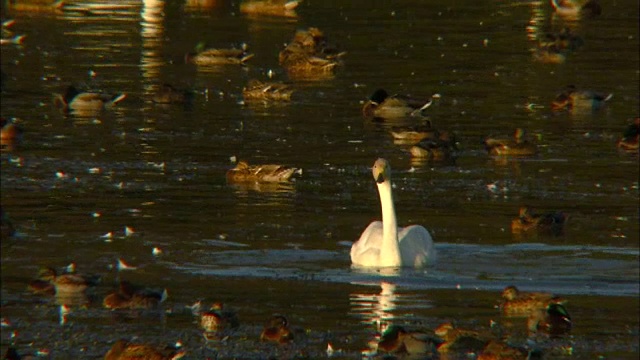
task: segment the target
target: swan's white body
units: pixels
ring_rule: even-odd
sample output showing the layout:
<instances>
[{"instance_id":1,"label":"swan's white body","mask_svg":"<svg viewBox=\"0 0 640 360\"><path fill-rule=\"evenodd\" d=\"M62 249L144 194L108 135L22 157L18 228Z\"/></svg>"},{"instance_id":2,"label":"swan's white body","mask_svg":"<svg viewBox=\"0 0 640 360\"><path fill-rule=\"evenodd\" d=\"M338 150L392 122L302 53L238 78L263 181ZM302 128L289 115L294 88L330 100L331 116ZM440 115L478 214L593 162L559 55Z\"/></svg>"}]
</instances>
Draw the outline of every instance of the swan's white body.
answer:
<instances>
[{"instance_id":1,"label":"swan's white body","mask_svg":"<svg viewBox=\"0 0 640 360\"><path fill-rule=\"evenodd\" d=\"M357 242L352 245L350 254L353 265L357 267L424 267L435 263L436 254L431 235L423 226L413 225L403 228L398 228L393 199L390 177L390 170L388 162L383 159L378 159L374 165L373 170L374 179L376 180L382 208L382 221L374 221L366 228Z\"/></svg>"}]
</instances>

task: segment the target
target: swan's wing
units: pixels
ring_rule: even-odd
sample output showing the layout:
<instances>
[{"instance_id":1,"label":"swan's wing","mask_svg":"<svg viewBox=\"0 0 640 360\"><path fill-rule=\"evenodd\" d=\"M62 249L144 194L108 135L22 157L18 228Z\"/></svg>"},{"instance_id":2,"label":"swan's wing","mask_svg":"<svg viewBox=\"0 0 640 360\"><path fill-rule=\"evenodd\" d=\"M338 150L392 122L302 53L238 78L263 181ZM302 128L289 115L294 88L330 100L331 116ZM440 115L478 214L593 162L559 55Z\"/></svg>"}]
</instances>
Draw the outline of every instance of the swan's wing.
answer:
<instances>
[{"instance_id":1,"label":"swan's wing","mask_svg":"<svg viewBox=\"0 0 640 360\"><path fill-rule=\"evenodd\" d=\"M364 230L359 240L352 245L350 253L351 260L353 265L362 266L376 266L378 263L380 248L382 241L382 230L383 226L381 221L374 221Z\"/></svg>"},{"instance_id":2,"label":"swan's wing","mask_svg":"<svg viewBox=\"0 0 640 360\"><path fill-rule=\"evenodd\" d=\"M417 225L412 225L407 227L398 229L398 237L403 266L422 267L434 264L436 259L436 252L431 235L429 233L423 226Z\"/></svg>"}]
</instances>

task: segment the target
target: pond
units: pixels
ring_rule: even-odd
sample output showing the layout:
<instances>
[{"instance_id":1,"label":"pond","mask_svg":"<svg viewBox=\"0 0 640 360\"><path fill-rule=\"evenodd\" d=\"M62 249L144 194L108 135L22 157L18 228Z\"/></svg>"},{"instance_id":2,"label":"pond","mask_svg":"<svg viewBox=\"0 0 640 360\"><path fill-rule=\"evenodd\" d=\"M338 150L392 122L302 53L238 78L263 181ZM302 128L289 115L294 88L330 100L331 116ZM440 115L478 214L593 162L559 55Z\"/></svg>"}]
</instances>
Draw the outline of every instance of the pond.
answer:
<instances>
[{"instance_id":1,"label":"pond","mask_svg":"<svg viewBox=\"0 0 640 360\"><path fill-rule=\"evenodd\" d=\"M30 0L2 6L2 21L13 19L7 37L26 36L2 45L1 117L14 120L24 131L22 140L1 154L1 203L17 234L2 238L2 354L8 347L54 359L101 359L116 340L124 338L163 346L180 342L189 359L327 358L329 343L338 359L383 358L367 349L380 330L391 324L426 333L447 320L467 329L488 330L492 322L503 326L513 344L543 350L548 358L637 358L640 352L638 154L620 151L615 144L640 112L639 3L629 0L602 2L602 14L574 19L559 17L547 1L306 1L282 16L245 14L237 1L91 1L77 0L55 9ZM393 167L393 189L399 225L422 224L433 236L439 259L434 267L385 271L352 269L348 250L371 221L380 219L380 201L370 167L381 156ZM536 343L526 333L526 319L505 319L495 307L506 285L517 285L521 290L551 292L565 297L574 326L569 336ZM279 66L278 55L297 30L318 27L333 46L345 53L332 76L294 76ZM74 305L61 317L60 299L32 294L26 287L44 265L60 269L73 262L80 272L103 276L87 304ZM458 149L452 161L420 161L390 135L392 128L428 126L455 134ZM381 121L362 116L362 106L377 88L433 100L425 116ZM120 279L169 292L161 310L145 312L110 311L101 302ZM63 112L51 99L69 86L127 94L115 107L90 114ZM205 341L190 305L222 302L237 312L241 326L220 341ZM302 169L291 181L279 184L228 184L224 175L240 159L252 164L280 164ZM525 204L540 212L561 211L569 216L562 235L515 236L510 225ZM535 61L532 51L547 34L568 28L585 42L558 64ZM517 158L487 155L483 142L490 135L511 136L516 128L524 128L539 148L537 155ZM570 84L612 96L601 111L551 111L551 101ZM254 55L245 65L200 66L184 60L199 42L218 48L245 48ZM245 102L241 92L250 79L285 82L295 89L290 102ZM274 314L286 315L296 339L283 347L258 341L263 325ZM194 92L188 105L155 104L152 97L164 82ZM122 270L119 259L135 268ZM463 352L451 358L469 358Z\"/></svg>"}]
</instances>

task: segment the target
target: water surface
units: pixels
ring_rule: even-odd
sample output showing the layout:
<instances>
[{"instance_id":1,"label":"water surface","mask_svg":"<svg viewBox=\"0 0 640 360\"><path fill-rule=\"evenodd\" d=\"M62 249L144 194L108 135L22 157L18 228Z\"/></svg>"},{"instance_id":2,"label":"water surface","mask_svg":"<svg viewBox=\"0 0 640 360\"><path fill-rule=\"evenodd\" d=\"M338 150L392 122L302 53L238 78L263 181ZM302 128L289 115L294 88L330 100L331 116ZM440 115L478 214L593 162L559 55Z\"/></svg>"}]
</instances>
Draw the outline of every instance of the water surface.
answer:
<instances>
[{"instance_id":1,"label":"water surface","mask_svg":"<svg viewBox=\"0 0 640 360\"><path fill-rule=\"evenodd\" d=\"M3 45L1 63L8 80L3 84L1 116L16 119L26 132L16 150L2 153L2 205L20 233L13 239L2 239L2 314L12 325L2 328L2 352L12 343L25 353L48 348L52 359L100 358L117 338L125 337L162 344L182 341L191 358L325 357L328 342L342 351L342 358L358 358L382 324L394 323L425 331L451 319L461 326L487 329L491 320L503 321L494 306L504 286L514 284L525 290L554 292L566 296L575 326L570 338L540 347L579 358L638 358L639 275L638 156L620 153L614 145L639 108L638 3L626 0L604 4L602 16L569 23L553 15L549 3L532 1L442 3L437 1L406 1L396 5L363 1L303 2L295 17L250 17L240 13L236 2L122 1L115 7L99 1L76 1L64 12L26 12L3 8L3 18L15 18L14 32L27 35L23 45ZM440 259L434 268L390 273L351 270L348 246L381 213L370 167L382 155L392 164L397 215L401 224L423 223L433 234ZM415 121L373 122L361 116L362 102L380 86L391 92L441 96L427 112L434 127L455 132L462 148L454 164L413 162L405 146L394 144L389 129ZM331 79L288 79L276 56L297 29L318 26L334 44L348 52L344 64ZM42 265L60 268L74 261L82 272L104 274L94 302L85 308L75 307L61 326L56 300L31 296L25 286ZM170 291L164 312L133 318L101 309L101 300L118 277ZM225 343L205 344L193 316L184 307L197 301L223 301L237 310L243 324ZM87 117L62 114L50 98L71 83L128 95L117 108ZM233 157L255 163L279 163L304 169L301 176L288 185L229 186L224 179ZM524 203L543 211L560 210L571 214L564 236L514 237L509 225ZM569 25L586 43L560 66L533 62L530 51L538 37ZM603 111L585 114L552 114L548 104L568 83L615 95ZM525 159L489 158L481 144L488 134L511 134L515 127L525 127L540 145L540 155ZM199 67L184 63L184 55L200 41L219 47L247 45L255 55L248 66ZM240 91L250 78L266 79L271 70L275 80L291 82L297 90L290 104L243 103ZM287 314L297 336L296 344L282 349L257 342L262 323L273 313ZM192 106L157 106L150 99L163 81L196 91ZM524 322L512 324L517 344L527 343ZM114 266L118 257L139 268L117 274ZM151 253L156 246L164 252L158 257Z\"/></svg>"}]
</instances>

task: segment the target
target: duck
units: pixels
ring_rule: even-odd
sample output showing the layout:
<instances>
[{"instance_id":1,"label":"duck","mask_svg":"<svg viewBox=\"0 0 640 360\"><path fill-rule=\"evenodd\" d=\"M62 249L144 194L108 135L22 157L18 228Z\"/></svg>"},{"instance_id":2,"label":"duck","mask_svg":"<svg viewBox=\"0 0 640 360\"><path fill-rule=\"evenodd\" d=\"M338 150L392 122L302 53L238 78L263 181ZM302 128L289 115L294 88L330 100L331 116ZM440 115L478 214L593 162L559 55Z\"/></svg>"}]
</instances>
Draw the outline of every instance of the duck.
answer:
<instances>
[{"instance_id":1,"label":"duck","mask_svg":"<svg viewBox=\"0 0 640 360\"><path fill-rule=\"evenodd\" d=\"M328 59L338 59L347 54L346 52L338 50L337 48L331 45L324 33L318 27L311 27L305 30L297 30L292 41L289 45L298 45L306 54L322 57Z\"/></svg>"},{"instance_id":2,"label":"duck","mask_svg":"<svg viewBox=\"0 0 640 360\"><path fill-rule=\"evenodd\" d=\"M21 141L23 132L22 128L16 124L13 120L0 117L0 144L3 150L11 150L15 148L15 145Z\"/></svg>"},{"instance_id":3,"label":"duck","mask_svg":"<svg viewBox=\"0 0 640 360\"><path fill-rule=\"evenodd\" d=\"M527 322L528 329L531 334L538 334L542 333L551 337L559 337L570 332L572 325L571 317L566 309L562 304L556 303L550 303L546 309L540 309L534 312L528 317Z\"/></svg>"},{"instance_id":4,"label":"duck","mask_svg":"<svg viewBox=\"0 0 640 360\"><path fill-rule=\"evenodd\" d=\"M286 70L290 77L299 77L303 76L323 78L333 75L336 68L340 63L339 61L333 58L328 58L310 54L298 43L291 43L284 50L280 52L279 59L280 64Z\"/></svg>"},{"instance_id":5,"label":"duck","mask_svg":"<svg viewBox=\"0 0 640 360\"><path fill-rule=\"evenodd\" d=\"M377 345L377 350L385 353L392 354L421 355L437 355L436 344L436 340L427 334L419 332L408 332L403 326L393 325L387 328Z\"/></svg>"},{"instance_id":6,"label":"duck","mask_svg":"<svg viewBox=\"0 0 640 360\"><path fill-rule=\"evenodd\" d=\"M14 227L13 224L9 218L9 217L2 207L0 205L0 226L1 232L0 230L1 237L3 240L9 237L13 237L14 236L16 232Z\"/></svg>"},{"instance_id":7,"label":"duck","mask_svg":"<svg viewBox=\"0 0 640 360\"><path fill-rule=\"evenodd\" d=\"M558 46L554 44L548 45L539 45L533 52L533 60L540 63L547 64L561 64L565 62L567 57L567 51L561 50Z\"/></svg>"},{"instance_id":8,"label":"duck","mask_svg":"<svg viewBox=\"0 0 640 360\"><path fill-rule=\"evenodd\" d=\"M256 79L251 79L243 90L243 96L245 100L263 100L286 101L291 100L291 96L295 90L290 86L284 83L268 82L262 82Z\"/></svg>"},{"instance_id":9,"label":"duck","mask_svg":"<svg viewBox=\"0 0 640 360\"><path fill-rule=\"evenodd\" d=\"M439 325L434 331L435 335L444 340L438 345L437 349L439 353L459 352L470 353L476 353L484 348L488 340L486 336L482 336L479 332L470 330L457 328L450 322L446 322Z\"/></svg>"},{"instance_id":10,"label":"duck","mask_svg":"<svg viewBox=\"0 0 640 360\"><path fill-rule=\"evenodd\" d=\"M183 104L189 102L193 96L192 92L188 90L180 90L176 88L172 85L167 83L163 83L153 96L152 101L158 104Z\"/></svg>"},{"instance_id":11,"label":"duck","mask_svg":"<svg viewBox=\"0 0 640 360\"><path fill-rule=\"evenodd\" d=\"M85 276L74 273L70 273L58 274L54 268L50 267L42 267L39 272L38 278L30 282L29 287L34 293L42 294L59 295L57 296L68 294L72 295L84 292L89 287L97 285L100 280L100 276Z\"/></svg>"},{"instance_id":12,"label":"duck","mask_svg":"<svg viewBox=\"0 0 640 360\"><path fill-rule=\"evenodd\" d=\"M264 15L288 17L296 17L295 8L300 4L301 0L246 0L240 3L240 12L251 15Z\"/></svg>"},{"instance_id":13,"label":"duck","mask_svg":"<svg viewBox=\"0 0 640 360\"><path fill-rule=\"evenodd\" d=\"M377 89L365 103L362 109L363 116L376 119L387 119L402 118L412 116L422 116L424 110L431 106L432 102L431 97L427 100L414 98L402 95L390 95L383 89Z\"/></svg>"},{"instance_id":14,"label":"duck","mask_svg":"<svg viewBox=\"0 0 640 360\"><path fill-rule=\"evenodd\" d=\"M297 30L292 40L279 54L279 63L286 69L290 76L306 75L310 77L321 77L332 76L337 66L341 64L341 57L347 53L342 52L329 44L325 35L320 29L313 27L305 30Z\"/></svg>"},{"instance_id":15,"label":"duck","mask_svg":"<svg viewBox=\"0 0 640 360\"><path fill-rule=\"evenodd\" d=\"M417 144L411 147L409 150L413 158L432 161L439 161L451 159L454 155L455 150L457 150L456 140L454 135L447 132L439 132L438 137L434 139L428 138L421 141Z\"/></svg>"},{"instance_id":16,"label":"duck","mask_svg":"<svg viewBox=\"0 0 640 360\"><path fill-rule=\"evenodd\" d=\"M139 360L143 359L150 360L176 360L186 356L186 351L176 349L171 347L167 347L161 350L153 346L146 344L139 344L133 343L125 339L120 339L113 344L109 351L105 354L104 359L107 360Z\"/></svg>"},{"instance_id":17,"label":"duck","mask_svg":"<svg viewBox=\"0 0 640 360\"><path fill-rule=\"evenodd\" d=\"M246 51L246 46L240 49L234 48L224 49L210 48L206 48L206 46L203 42L199 42L194 51L185 55L185 62L203 66L212 65L234 64L245 65L248 60L254 57L254 54L248 53Z\"/></svg>"},{"instance_id":18,"label":"duck","mask_svg":"<svg viewBox=\"0 0 640 360\"><path fill-rule=\"evenodd\" d=\"M568 55L584 45L584 40L579 36L574 33L567 27L559 32L553 33L547 33L538 43L537 47L533 53L534 59L535 61L548 64L559 64L564 63Z\"/></svg>"},{"instance_id":19,"label":"duck","mask_svg":"<svg viewBox=\"0 0 640 360\"><path fill-rule=\"evenodd\" d=\"M622 137L617 143L617 147L622 150L629 152L639 152L640 128L640 117L635 117L634 123L630 124L624 132Z\"/></svg>"},{"instance_id":20,"label":"duck","mask_svg":"<svg viewBox=\"0 0 640 360\"><path fill-rule=\"evenodd\" d=\"M558 111L567 110L574 113L585 112L592 112L602 109L605 105L613 96L613 94L604 94L589 90L580 90L574 85L569 85L560 93L556 97L551 104L551 109L554 111Z\"/></svg>"},{"instance_id":21,"label":"duck","mask_svg":"<svg viewBox=\"0 0 640 360\"><path fill-rule=\"evenodd\" d=\"M534 233L552 235L558 236L563 234L564 230L564 226L569 216L562 212L550 212L543 214L535 214L530 206L522 206L519 211L519 216L511 221L511 229L513 234Z\"/></svg>"},{"instance_id":22,"label":"duck","mask_svg":"<svg viewBox=\"0 0 640 360\"><path fill-rule=\"evenodd\" d=\"M427 125L423 125L403 128L399 127L391 127L390 133L394 139L394 143L398 144L409 145L414 145L425 139L438 139L440 135L439 131L431 127L430 123Z\"/></svg>"},{"instance_id":23,"label":"duck","mask_svg":"<svg viewBox=\"0 0 640 360\"><path fill-rule=\"evenodd\" d=\"M119 284L118 289L106 295L103 301L103 305L105 308L114 310L119 309L156 309L169 297L166 288L161 291L136 286L126 280L121 280Z\"/></svg>"},{"instance_id":24,"label":"duck","mask_svg":"<svg viewBox=\"0 0 640 360\"><path fill-rule=\"evenodd\" d=\"M513 138L504 138L488 137L484 140L485 148L490 155L505 156L531 156L537 154L537 148L536 144L531 142L525 138L526 134L525 130L521 128L517 128L514 133Z\"/></svg>"},{"instance_id":25,"label":"duck","mask_svg":"<svg viewBox=\"0 0 640 360\"><path fill-rule=\"evenodd\" d=\"M211 339L215 334L226 329L238 328L239 322L236 313L225 308L222 302L214 302L208 311L203 312L200 316L200 325L204 331L204 335L207 340Z\"/></svg>"},{"instance_id":26,"label":"duck","mask_svg":"<svg viewBox=\"0 0 640 360\"><path fill-rule=\"evenodd\" d=\"M564 18L571 20L578 20L583 14L586 15L592 16L601 15L602 9L597 0L550 0L553 10L554 8L555 13Z\"/></svg>"},{"instance_id":27,"label":"duck","mask_svg":"<svg viewBox=\"0 0 640 360\"><path fill-rule=\"evenodd\" d=\"M539 46L548 46L552 45L557 47L558 50L574 51L578 49L584 45L584 40L579 36L573 33L569 27L564 27L561 31L553 33L546 33L543 39L539 41Z\"/></svg>"},{"instance_id":28,"label":"duck","mask_svg":"<svg viewBox=\"0 0 640 360\"><path fill-rule=\"evenodd\" d=\"M350 252L352 266L368 268L374 267L378 268L387 267L414 267L419 268L435 264L436 252L431 235L427 229L420 225L411 225L403 228L398 227L392 191L391 178L391 166L385 158L377 158L372 168L372 175L377 185L382 213L382 221L374 221L364 230L357 242L353 243Z\"/></svg>"},{"instance_id":29,"label":"duck","mask_svg":"<svg viewBox=\"0 0 640 360\"><path fill-rule=\"evenodd\" d=\"M512 346L500 340L494 340L489 341L475 359L480 360L527 360L540 358L534 356L534 351L530 353L525 349Z\"/></svg>"},{"instance_id":30,"label":"duck","mask_svg":"<svg viewBox=\"0 0 640 360\"><path fill-rule=\"evenodd\" d=\"M499 307L505 316L516 317L527 316L541 309L546 310L550 304L559 304L563 305L566 301L565 299L549 293L541 292L521 292L515 285L506 286L502 293L502 301Z\"/></svg>"},{"instance_id":31,"label":"duck","mask_svg":"<svg viewBox=\"0 0 640 360\"><path fill-rule=\"evenodd\" d=\"M87 91L83 92L79 90L73 85L69 85L64 94L54 94L54 104L66 111L79 114L96 112L115 105L126 98L126 94L121 93L113 95L109 94Z\"/></svg>"},{"instance_id":32,"label":"duck","mask_svg":"<svg viewBox=\"0 0 640 360\"><path fill-rule=\"evenodd\" d=\"M260 338L261 341L270 342L274 342L280 344L285 344L290 342L295 338L289 329L288 321L285 316L281 315L274 315L267 321L261 333Z\"/></svg>"},{"instance_id":33,"label":"duck","mask_svg":"<svg viewBox=\"0 0 640 360\"><path fill-rule=\"evenodd\" d=\"M227 171L226 176L227 182L231 183L254 182L287 182L296 173L301 174L301 169L274 164L250 165L244 161L239 161L235 167Z\"/></svg>"}]
</instances>

